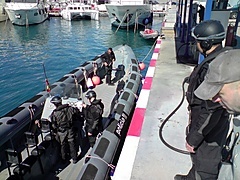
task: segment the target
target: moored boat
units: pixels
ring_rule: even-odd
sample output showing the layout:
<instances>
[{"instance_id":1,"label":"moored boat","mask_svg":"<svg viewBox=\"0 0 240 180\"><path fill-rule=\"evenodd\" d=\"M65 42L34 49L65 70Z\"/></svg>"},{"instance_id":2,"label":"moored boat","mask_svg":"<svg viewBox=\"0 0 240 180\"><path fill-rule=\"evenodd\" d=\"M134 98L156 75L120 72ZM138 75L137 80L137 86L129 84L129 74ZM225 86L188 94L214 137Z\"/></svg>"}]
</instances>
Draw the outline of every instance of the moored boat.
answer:
<instances>
[{"instance_id":1,"label":"moored boat","mask_svg":"<svg viewBox=\"0 0 240 180\"><path fill-rule=\"evenodd\" d=\"M61 9L59 8L53 8L48 11L49 17L61 17Z\"/></svg>"},{"instance_id":2,"label":"moored boat","mask_svg":"<svg viewBox=\"0 0 240 180\"><path fill-rule=\"evenodd\" d=\"M145 29L144 31L140 31L140 36L144 38L145 39L155 39L159 36L159 32L157 30L149 29Z\"/></svg>"},{"instance_id":3,"label":"moored boat","mask_svg":"<svg viewBox=\"0 0 240 180\"><path fill-rule=\"evenodd\" d=\"M116 157L121 149L121 142L124 140L135 104L141 83L141 76L137 60L131 48L126 45L120 45L113 48L116 58L114 65L115 68L112 75L115 85L110 86L104 83L104 79L102 79L103 83L95 86L89 87L87 82L89 78L93 79L96 75L103 78L101 74L102 70L102 60L100 56L96 56L96 57L73 70L54 83L50 85L51 91L44 90L32 98L10 112L0 118L0 135L1 141L0 152L1 168L3 173L0 173L0 177L6 179L3 174L7 175L5 150L9 149L21 151L27 158L24 140L24 132L29 130L30 125L37 119L43 122L46 120L54 109L54 107L50 102L51 97L57 94L62 96L63 103L67 103L72 106L79 107L83 101L85 101L84 95L90 88L95 90L99 99L100 97L105 105L103 117L104 119L103 123L106 128L103 132L103 134L97 141L93 149L88 150L91 156L100 155L95 153L100 150L106 154L106 157L100 157L111 163ZM26 174L19 175L25 178L36 178L53 176L50 171L55 170L57 164L59 165L56 141L50 140L52 143L46 143L47 139L41 138L42 132L38 136L41 142L39 142L38 147L44 147L44 154L42 154L40 159L42 167L36 162ZM76 177L80 176L79 171L85 171L86 169L81 170L85 159L83 155L80 161L74 167L70 166L66 167L66 172L63 168L61 172L53 175L66 180L65 174L69 177L69 168L77 168L77 171L72 171L70 179L79 179ZM108 166L100 166L94 162L94 158L90 158L89 162L98 168L100 172L108 176ZM121 94L118 99L115 97L117 88L121 90ZM101 144L105 140L109 140L108 146ZM17 174L16 170L11 169L10 172L14 172ZM81 147L82 152L85 147ZM83 166L88 166L87 164Z\"/></svg>"},{"instance_id":4,"label":"moored boat","mask_svg":"<svg viewBox=\"0 0 240 180\"><path fill-rule=\"evenodd\" d=\"M5 4L6 4L4 0L0 0L0 22L4 21L8 18L7 14L5 10Z\"/></svg>"},{"instance_id":5,"label":"moored boat","mask_svg":"<svg viewBox=\"0 0 240 180\"><path fill-rule=\"evenodd\" d=\"M99 12L95 7L94 5L90 5L81 3L71 2L65 8L61 10L61 15L63 19L71 21L72 20L79 20L83 19L92 20L99 20Z\"/></svg>"},{"instance_id":6,"label":"moored boat","mask_svg":"<svg viewBox=\"0 0 240 180\"><path fill-rule=\"evenodd\" d=\"M38 24L43 22L48 19L48 12L47 7L43 1L38 1L37 3L27 2L14 2L6 3L6 5L5 9L12 24L17 25L23 26L24 25L29 25Z\"/></svg>"},{"instance_id":7,"label":"moored boat","mask_svg":"<svg viewBox=\"0 0 240 180\"><path fill-rule=\"evenodd\" d=\"M119 4L119 1L113 1L112 0L110 4L105 4L108 13L112 26L122 28L133 27L137 25L141 25L144 26L150 23L151 23L152 19L151 10L151 5L149 4L145 4L143 0L130 0L132 1L125 0L121 0Z\"/></svg>"}]
</instances>

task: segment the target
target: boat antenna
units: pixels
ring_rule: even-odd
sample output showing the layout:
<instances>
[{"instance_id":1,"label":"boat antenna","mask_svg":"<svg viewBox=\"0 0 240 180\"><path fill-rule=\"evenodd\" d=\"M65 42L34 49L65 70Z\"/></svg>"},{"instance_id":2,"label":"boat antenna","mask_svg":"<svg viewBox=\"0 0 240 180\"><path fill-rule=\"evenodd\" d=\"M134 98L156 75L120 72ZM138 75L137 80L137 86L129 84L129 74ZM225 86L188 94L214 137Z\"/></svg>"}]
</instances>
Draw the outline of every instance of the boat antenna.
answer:
<instances>
[{"instance_id":1,"label":"boat antenna","mask_svg":"<svg viewBox=\"0 0 240 180\"><path fill-rule=\"evenodd\" d=\"M46 88L46 90L49 94L51 90L50 87L50 86L46 73L46 71L44 63L42 64L45 78Z\"/></svg>"}]
</instances>

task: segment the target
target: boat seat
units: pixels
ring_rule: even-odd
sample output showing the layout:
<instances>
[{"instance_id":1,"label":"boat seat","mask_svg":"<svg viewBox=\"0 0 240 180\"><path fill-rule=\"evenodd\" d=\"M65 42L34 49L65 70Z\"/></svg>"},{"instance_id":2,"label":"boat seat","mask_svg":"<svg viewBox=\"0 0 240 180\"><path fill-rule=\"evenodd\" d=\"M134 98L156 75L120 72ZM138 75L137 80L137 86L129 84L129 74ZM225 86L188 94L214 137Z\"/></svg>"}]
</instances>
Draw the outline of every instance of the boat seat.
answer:
<instances>
[{"instance_id":1,"label":"boat seat","mask_svg":"<svg viewBox=\"0 0 240 180\"><path fill-rule=\"evenodd\" d=\"M38 145L39 146L35 148L31 151L31 155L37 156L40 155L40 156L44 154L50 145L51 144L50 141L43 141Z\"/></svg>"},{"instance_id":2,"label":"boat seat","mask_svg":"<svg viewBox=\"0 0 240 180\"><path fill-rule=\"evenodd\" d=\"M5 151L7 159L7 166L9 174L9 178L7 179L13 179L15 178L19 179L23 179L23 177L26 173L31 171L31 168L33 165L37 160L38 159L34 156L30 156L28 157L23 161L22 162L22 157L21 152L17 151L13 149L6 149ZM11 174L11 167L16 167L13 170L14 175Z\"/></svg>"},{"instance_id":3,"label":"boat seat","mask_svg":"<svg viewBox=\"0 0 240 180\"><path fill-rule=\"evenodd\" d=\"M37 157L32 155L30 156L28 156L25 160L21 162L19 166L18 166L13 169L13 173L16 175L25 175L28 171L30 174L31 170L31 167L36 163L37 159Z\"/></svg>"},{"instance_id":4,"label":"boat seat","mask_svg":"<svg viewBox=\"0 0 240 180\"><path fill-rule=\"evenodd\" d=\"M38 144L38 136L31 132L26 132L24 133L25 135L25 139L26 143L25 143L28 155L29 156L30 156L29 149L30 148L34 148L31 153L31 155L35 156L36 157L37 157L42 173L44 173L43 167L40 157L45 151L46 150L42 147L39 147Z\"/></svg>"},{"instance_id":5,"label":"boat seat","mask_svg":"<svg viewBox=\"0 0 240 180\"><path fill-rule=\"evenodd\" d=\"M6 180L19 180L20 179L19 176L14 174L14 175L9 176Z\"/></svg>"},{"instance_id":6,"label":"boat seat","mask_svg":"<svg viewBox=\"0 0 240 180\"><path fill-rule=\"evenodd\" d=\"M45 141L49 141L53 140L53 137L51 133L50 133L46 135L45 134L44 139Z\"/></svg>"},{"instance_id":7,"label":"boat seat","mask_svg":"<svg viewBox=\"0 0 240 180\"><path fill-rule=\"evenodd\" d=\"M41 132L42 140L45 141L43 140L50 141L54 139L54 137L52 131L52 127L51 122L47 119L42 118L40 121L41 127ZM46 135L45 136L43 139L43 133L49 133Z\"/></svg>"}]
</instances>

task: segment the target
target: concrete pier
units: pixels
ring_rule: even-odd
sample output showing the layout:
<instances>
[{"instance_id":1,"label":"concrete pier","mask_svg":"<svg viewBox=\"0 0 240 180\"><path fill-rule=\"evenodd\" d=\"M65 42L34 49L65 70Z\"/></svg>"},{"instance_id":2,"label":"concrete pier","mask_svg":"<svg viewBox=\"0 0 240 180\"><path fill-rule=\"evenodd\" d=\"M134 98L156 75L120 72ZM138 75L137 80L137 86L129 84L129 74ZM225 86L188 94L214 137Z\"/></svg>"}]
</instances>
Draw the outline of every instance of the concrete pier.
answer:
<instances>
[{"instance_id":1,"label":"concrete pier","mask_svg":"<svg viewBox=\"0 0 240 180\"><path fill-rule=\"evenodd\" d=\"M144 85L139 97L131 125L118 163L114 175L112 179L117 180L126 180L130 179L143 180L147 179L156 180L169 180L174 178L175 174L181 173L186 174L191 167L190 156L179 152L185 151L185 128L188 122L188 116L186 99L180 108L169 120L165 125L162 132L164 138L167 143L175 148L181 151L177 152L169 148L160 140L159 133L159 129L164 120L178 105L183 95L182 87L182 83L185 77L189 76L192 70L193 66L177 63L176 50L176 39L174 35L174 29L176 8L169 9L169 11L162 29L162 33L165 35L165 39L158 39L145 79Z\"/></svg>"}]
</instances>

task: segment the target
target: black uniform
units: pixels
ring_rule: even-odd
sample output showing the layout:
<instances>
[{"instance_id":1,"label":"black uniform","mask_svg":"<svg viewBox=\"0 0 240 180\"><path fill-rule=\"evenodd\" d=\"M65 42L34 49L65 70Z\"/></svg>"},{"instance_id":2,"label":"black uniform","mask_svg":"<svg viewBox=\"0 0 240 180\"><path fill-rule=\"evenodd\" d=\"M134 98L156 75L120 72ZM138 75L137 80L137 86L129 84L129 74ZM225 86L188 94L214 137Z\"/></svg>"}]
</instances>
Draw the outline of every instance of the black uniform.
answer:
<instances>
[{"instance_id":1,"label":"black uniform","mask_svg":"<svg viewBox=\"0 0 240 180\"><path fill-rule=\"evenodd\" d=\"M198 10L199 16L199 22L202 22L204 18L204 14L205 8L203 5L199 5L200 9Z\"/></svg>"},{"instance_id":2,"label":"black uniform","mask_svg":"<svg viewBox=\"0 0 240 180\"><path fill-rule=\"evenodd\" d=\"M53 112L51 116L53 127L57 132L61 146L61 155L63 160L66 160L67 156L67 150L68 144L70 149L70 154L73 160L77 160L77 155L78 147L76 144L76 140L78 128L74 126L75 122L76 121L81 120L77 118L79 118L80 114L79 110L68 105L69 104L65 104L57 107Z\"/></svg>"},{"instance_id":3,"label":"black uniform","mask_svg":"<svg viewBox=\"0 0 240 180\"><path fill-rule=\"evenodd\" d=\"M228 122L229 115L225 109L218 103L213 103L211 100L205 101L198 98L194 95L194 91L203 81L207 71L209 63L219 54L223 51L222 47L219 47L206 58L205 58L203 62L195 68L190 76L188 89L186 95L189 103L190 119L189 125L187 129L187 135L186 140L188 144L194 148L196 153L191 153L192 162L193 164L192 168L189 173L188 177L194 180L196 176L195 172L199 178L200 175L200 179L209 179L213 180L217 179L219 171L221 160L221 152L223 144L225 143L229 125L229 120Z\"/></svg>"},{"instance_id":4,"label":"black uniform","mask_svg":"<svg viewBox=\"0 0 240 180\"><path fill-rule=\"evenodd\" d=\"M111 52L111 54L108 53L108 51L106 52L100 57L104 60L102 61L107 63L106 67L105 65L106 82L108 84L112 83L111 82L111 78L112 70L113 61L115 60L115 56L114 52Z\"/></svg>"},{"instance_id":5,"label":"black uniform","mask_svg":"<svg viewBox=\"0 0 240 180\"><path fill-rule=\"evenodd\" d=\"M102 121L102 117L104 106L100 99L95 99L91 104L86 106L86 108L83 108L84 117L86 121L86 131L92 134L91 136L88 136L90 145L92 148L95 143L97 135L101 132L102 132L103 128Z\"/></svg>"}]
</instances>

